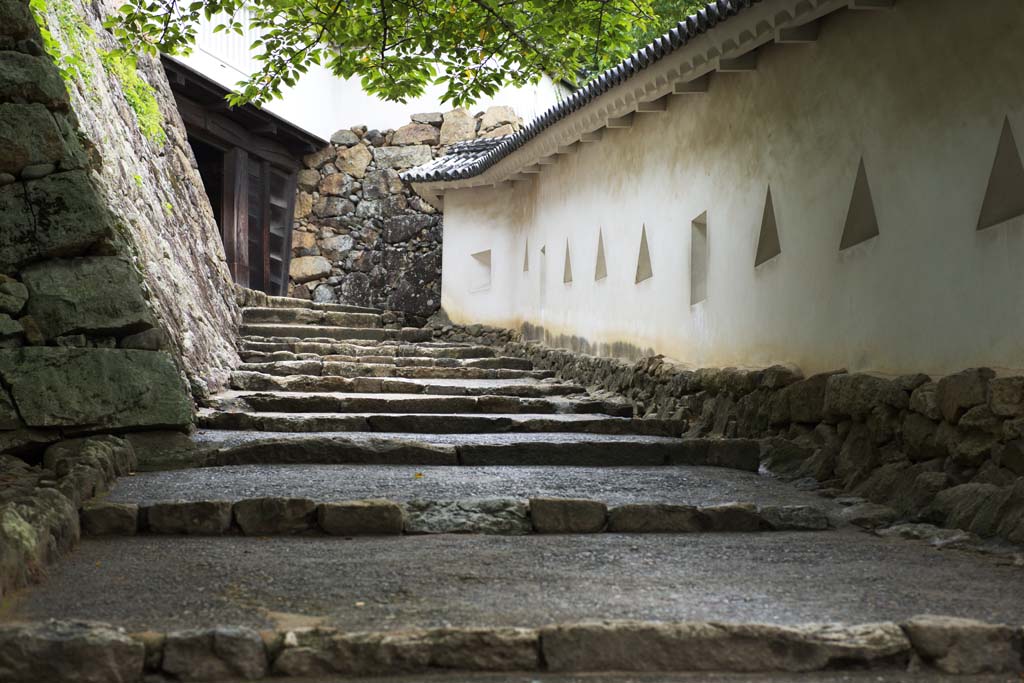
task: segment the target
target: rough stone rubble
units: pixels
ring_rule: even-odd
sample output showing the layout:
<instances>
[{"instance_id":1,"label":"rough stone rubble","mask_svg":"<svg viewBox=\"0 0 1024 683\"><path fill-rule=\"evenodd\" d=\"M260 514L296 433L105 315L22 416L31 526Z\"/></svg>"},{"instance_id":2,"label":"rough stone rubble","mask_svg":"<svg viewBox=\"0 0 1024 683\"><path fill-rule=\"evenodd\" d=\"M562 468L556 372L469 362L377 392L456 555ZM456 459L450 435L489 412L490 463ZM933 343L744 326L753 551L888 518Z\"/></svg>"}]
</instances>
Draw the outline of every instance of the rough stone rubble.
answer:
<instances>
[{"instance_id":1,"label":"rough stone rubble","mask_svg":"<svg viewBox=\"0 0 1024 683\"><path fill-rule=\"evenodd\" d=\"M520 129L522 121L509 107L493 106L473 117L462 108L443 113L414 114L410 123L396 130L377 131L361 125L335 132L329 146L303 158L305 168L299 172L292 249L290 296L322 303L339 303L397 311L422 322L440 307L442 216L412 190L410 184L401 179L400 172L444 155L449 145L478 138L487 139L508 134Z\"/></svg>"}]
</instances>

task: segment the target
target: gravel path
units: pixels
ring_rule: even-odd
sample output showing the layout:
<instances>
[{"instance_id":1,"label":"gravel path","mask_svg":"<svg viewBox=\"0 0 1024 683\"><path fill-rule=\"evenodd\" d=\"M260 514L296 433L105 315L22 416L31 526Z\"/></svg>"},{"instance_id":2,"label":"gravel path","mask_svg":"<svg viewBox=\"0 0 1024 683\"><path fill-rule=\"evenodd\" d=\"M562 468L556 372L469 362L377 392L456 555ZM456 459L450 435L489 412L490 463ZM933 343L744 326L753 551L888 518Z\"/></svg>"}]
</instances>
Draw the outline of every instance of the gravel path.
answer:
<instances>
[{"instance_id":1,"label":"gravel path","mask_svg":"<svg viewBox=\"0 0 1024 683\"><path fill-rule=\"evenodd\" d=\"M534 626L554 622L608 618L750 621L786 624L831 621L862 623L935 613L1017 624L1024 613L1024 570L982 556L953 550L938 551L922 543L878 538L849 530L807 533L487 537L481 535L344 539L311 537L219 538L146 536L84 541L79 550L52 568L46 583L18 593L0 616L4 619L78 618L103 621L135 629L162 629L229 624L269 627L287 618L292 623L318 617L341 628L378 630L405 627L492 625Z\"/></svg>"},{"instance_id":2,"label":"gravel path","mask_svg":"<svg viewBox=\"0 0 1024 683\"><path fill-rule=\"evenodd\" d=\"M265 496L306 497L322 501L380 498L404 501L415 499L437 500L542 497L585 498L616 504L631 502L663 502L704 505L746 501L760 505L813 505L827 509L830 501L777 480L742 471L707 467L621 467L599 468L567 467L443 467L331 465L265 465L261 466L232 466L143 473L120 479L108 497L110 501L145 503L173 500L229 500Z\"/></svg>"}]
</instances>

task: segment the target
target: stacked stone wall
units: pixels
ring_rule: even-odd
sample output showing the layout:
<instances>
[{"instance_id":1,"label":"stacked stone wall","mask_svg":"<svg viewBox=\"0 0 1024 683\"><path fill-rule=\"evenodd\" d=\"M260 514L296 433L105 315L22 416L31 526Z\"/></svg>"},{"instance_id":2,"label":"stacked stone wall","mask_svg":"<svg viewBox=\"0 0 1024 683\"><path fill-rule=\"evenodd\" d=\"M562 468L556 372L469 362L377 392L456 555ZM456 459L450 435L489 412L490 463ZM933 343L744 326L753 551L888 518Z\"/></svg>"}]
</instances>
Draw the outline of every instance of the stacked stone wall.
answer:
<instances>
[{"instance_id":1,"label":"stacked stone wall","mask_svg":"<svg viewBox=\"0 0 1024 683\"><path fill-rule=\"evenodd\" d=\"M0 245L0 452L32 454L67 435L160 427L183 428L190 424L192 408L176 360L163 349L169 334L153 305L153 296L131 243L132 231L112 209L99 181L97 149L82 131L64 80L54 62L42 49L42 37L25 1L5 0L0 7Z\"/></svg>"},{"instance_id":2,"label":"stacked stone wall","mask_svg":"<svg viewBox=\"0 0 1024 683\"><path fill-rule=\"evenodd\" d=\"M508 107L492 107L474 117L464 110L413 115L411 123L396 130L369 130L363 125L335 132L329 146L304 158L305 168L299 172L292 249L290 295L320 302L367 306L402 312L414 319L426 319L440 307L442 216L399 177L400 172L444 154L448 145L481 137L498 137L518 130L522 122Z\"/></svg>"},{"instance_id":3,"label":"stacked stone wall","mask_svg":"<svg viewBox=\"0 0 1024 683\"><path fill-rule=\"evenodd\" d=\"M45 20L55 43L47 50L78 65L64 70L67 108L77 122L77 134L88 153L88 175L99 196L97 201L111 216L111 229L119 241L118 254L142 276L141 292L161 334L150 336L147 345L168 349L197 394L226 387L231 368L239 362L235 347L238 314L220 236L160 59L140 55L136 66L110 55L117 43L102 27L102 17L116 10L117 3L56 0L46 3ZM77 34L67 27L79 26Z\"/></svg>"},{"instance_id":4,"label":"stacked stone wall","mask_svg":"<svg viewBox=\"0 0 1024 683\"><path fill-rule=\"evenodd\" d=\"M639 416L688 420L688 437L753 438L762 440L763 466L774 476L806 481L828 496L855 495L892 508L892 517L964 529L984 537L998 537L1024 544L1024 376L998 376L988 368L975 368L937 379L920 374L884 377L838 370L805 378L797 367L775 366L763 369L711 368L689 369L656 355L631 363L612 358L589 356L524 340L519 332L478 325L457 326L436 317L432 325L435 338L502 345L506 354L530 359L538 369L553 370L563 380L578 382L594 390L618 393L630 400Z\"/></svg>"}]
</instances>

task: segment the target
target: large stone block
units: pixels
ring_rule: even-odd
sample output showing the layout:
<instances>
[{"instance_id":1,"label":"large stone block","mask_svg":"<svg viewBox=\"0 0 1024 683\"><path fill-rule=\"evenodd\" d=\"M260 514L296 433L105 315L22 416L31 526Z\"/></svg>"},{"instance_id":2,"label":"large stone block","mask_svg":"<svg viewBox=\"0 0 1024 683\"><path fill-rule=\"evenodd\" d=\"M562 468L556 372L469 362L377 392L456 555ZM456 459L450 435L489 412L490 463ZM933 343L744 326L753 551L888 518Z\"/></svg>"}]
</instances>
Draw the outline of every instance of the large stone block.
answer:
<instances>
[{"instance_id":1,"label":"large stone block","mask_svg":"<svg viewBox=\"0 0 1024 683\"><path fill-rule=\"evenodd\" d=\"M531 498L529 502L530 514L534 530L540 533L574 534L581 533L597 533L603 531L607 522L608 508L603 502L579 499Z\"/></svg>"},{"instance_id":2,"label":"large stone block","mask_svg":"<svg viewBox=\"0 0 1024 683\"><path fill-rule=\"evenodd\" d=\"M708 517L695 507L687 505L661 504L628 504L612 508L609 512L608 523L608 531L616 533L687 533L710 530L711 523Z\"/></svg>"},{"instance_id":3,"label":"large stone block","mask_svg":"<svg viewBox=\"0 0 1024 683\"><path fill-rule=\"evenodd\" d=\"M410 123L396 130L392 139L392 144L396 146L423 145L437 145L439 142L439 130L435 126L425 123Z\"/></svg>"},{"instance_id":4,"label":"large stone block","mask_svg":"<svg viewBox=\"0 0 1024 683\"><path fill-rule=\"evenodd\" d=\"M286 498L267 497L243 500L234 504L234 520L245 535L298 534L312 529L315 521L317 506L312 500L300 498Z\"/></svg>"},{"instance_id":5,"label":"large stone block","mask_svg":"<svg viewBox=\"0 0 1024 683\"><path fill-rule=\"evenodd\" d=\"M1016 376L992 379L989 384L989 406L995 415L1006 417L1015 417L1024 415L1024 377Z\"/></svg>"},{"instance_id":6,"label":"large stone block","mask_svg":"<svg viewBox=\"0 0 1024 683\"><path fill-rule=\"evenodd\" d=\"M290 276L295 282L300 283L308 282L326 277L331 274L331 263L325 258L321 256L305 256L292 259L290 263Z\"/></svg>"},{"instance_id":7,"label":"large stone block","mask_svg":"<svg viewBox=\"0 0 1024 683\"><path fill-rule=\"evenodd\" d=\"M412 501L406 504L406 531L411 534L454 533L475 533L509 535L528 534L532 529L525 501L505 499L474 501Z\"/></svg>"},{"instance_id":8,"label":"large stone block","mask_svg":"<svg viewBox=\"0 0 1024 683\"><path fill-rule=\"evenodd\" d=\"M986 403L987 397L988 382L994 377L994 372L988 368L974 368L944 377L938 382L936 392L936 403L943 416L947 421L955 424L966 411L973 407Z\"/></svg>"},{"instance_id":9,"label":"large stone block","mask_svg":"<svg viewBox=\"0 0 1024 683\"><path fill-rule=\"evenodd\" d=\"M321 529L327 534L339 536L378 535L400 535L404 528L404 511L398 504L384 500L362 500L336 503L322 503L318 509L318 522Z\"/></svg>"},{"instance_id":10,"label":"large stone block","mask_svg":"<svg viewBox=\"0 0 1024 683\"><path fill-rule=\"evenodd\" d=\"M0 51L0 101L15 103L38 103L50 108L61 109L68 107L68 95L65 85L56 68L48 56L37 56L11 51Z\"/></svg>"},{"instance_id":11,"label":"large stone block","mask_svg":"<svg viewBox=\"0 0 1024 683\"><path fill-rule=\"evenodd\" d=\"M850 416L860 418L867 416L876 406L885 405L900 409L907 408L908 396L894 381L859 373L857 374L840 374L829 377L826 384L824 410L827 415L838 417Z\"/></svg>"},{"instance_id":12,"label":"large stone block","mask_svg":"<svg viewBox=\"0 0 1024 683\"><path fill-rule=\"evenodd\" d=\"M50 111L43 104L0 104L0 172L18 176L27 165L56 164L60 162L64 154L63 140Z\"/></svg>"},{"instance_id":13,"label":"large stone block","mask_svg":"<svg viewBox=\"0 0 1024 683\"><path fill-rule=\"evenodd\" d=\"M905 667L910 655L910 644L898 625L886 623L855 626L817 625L803 627L710 623L650 623L622 621L547 627L541 630L542 655L551 671L622 672L667 671L799 672L820 670L839 665L855 668Z\"/></svg>"},{"instance_id":14,"label":"large stone block","mask_svg":"<svg viewBox=\"0 0 1024 683\"><path fill-rule=\"evenodd\" d=\"M1019 630L1003 625L989 624L969 619L940 616L926 615L915 617L902 626L918 655L928 664L950 674L976 674L990 672L999 673L1024 671L1022 656L1024 641Z\"/></svg>"},{"instance_id":15,"label":"large stone block","mask_svg":"<svg viewBox=\"0 0 1024 683\"><path fill-rule=\"evenodd\" d=\"M347 174L355 178L360 179L364 177L368 165L373 160L373 156L365 144L357 144L338 153L335 163L339 171Z\"/></svg>"},{"instance_id":16,"label":"large stone block","mask_svg":"<svg viewBox=\"0 0 1024 683\"><path fill-rule=\"evenodd\" d=\"M232 504L226 501L197 501L193 502L179 502L157 503L143 509L148 530L155 533L175 534L218 535L228 532L232 518Z\"/></svg>"},{"instance_id":17,"label":"large stone block","mask_svg":"<svg viewBox=\"0 0 1024 683\"><path fill-rule=\"evenodd\" d=\"M403 147L386 147L374 148L373 157L379 168L389 168L400 170L409 168L429 162L432 158L430 147L425 145L415 145Z\"/></svg>"},{"instance_id":18,"label":"large stone block","mask_svg":"<svg viewBox=\"0 0 1024 683\"><path fill-rule=\"evenodd\" d=\"M47 338L76 333L106 334L118 336L139 332L153 327L154 320L142 295L140 277L126 260L110 256L95 256L70 259L54 259L27 267L22 272L22 279L29 292L28 312L32 315Z\"/></svg>"},{"instance_id":19,"label":"large stone block","mask_svg":"<svg viewBox=\"0 0 1024 683\"><path fill-rule=\"evenodd\" d=\"M21 312L28 298L28 291L24 284L0 274L0 314L18 315Z\"/></svg>"},{"instance_id":20,"label":"large stone block","mask_svg":"<svg viewBox=\"0 0 1024 683\"><path fill-rule=\"evenodd\" d=\"M6 683L136 683L142 678L145 653L143 644L107 625L82 622L50 621L36 624L0 626L0 679Z\"/></svg>"},{"instance_id":21,"label":"large stone block","mask_svg":"<svg viewBox=\"0 0 1024 683\"><path fill-rule=\"evenodd\" d=\"M47 347L0 350L0 377L10 389L12 397L25 423L32 427L73 427L96 430L135 427L158 427L183 428L191 424L192 410L191 402L171 357L165 353L136 350Z\"/></svg>"},{"instance_id":22,"label":"large stone block","mask_svg":"<svg viewBox=\"0 0 1024 683\"><path fill-rule=\"evenodd\" d=\"M122 504L103 501L91 501L85 503L80 510L82 530L85 535L92 536L117 535L136 535L138 528L138 506L134 504Z\"/></svg>"},{"instance_id":23,"label":"large stone block","mask_svg":"<svg viewBox=\"0 0 1024 683\"><path fill-rule=\"evenodd\" d=\"M0 187L0 272L11 273L30 262L45 257L78 255L100 240L111 234L111 217L100 203L99 197L84 170L51 175L24 185L14 184Z\"/></svg>"},{"instance_id":24,"label":"large stone block","mask_svg":"<svg viewBox=\"0 0 1024 683\"><path fill-rule=\"evenodd\" d=\"M422 230L431 226L434 222L432 217L420 214L412 214L395 216L387 219L384 224L384 237L387 242L393 244L407 241Z\"/></svg>"},{"instance_id":25,"label":"large stone block","mask_svg":"<svg viewBox=\"0 0 1024 683\"><path fill-rule=\"evenodd\" d=\"M477 121L464 109L456 109L444 114L439 139L440 144L447 145L458 142L474 139L476 135Z\"/></svg>"},{"instance_id":26,"label":"large stone block","mask_svg":"<svg viewBox=\"0 0 1024 683\"><path fill-rule=\"evenodd\" d=\"M163 671L180 681L256 680L264 677L268 669L267 655L263 641L258 632L247 628L229 627L219 627L207 630L194 630L168 633L165 640L162 667Z\"/></svg>"}]
</instances>

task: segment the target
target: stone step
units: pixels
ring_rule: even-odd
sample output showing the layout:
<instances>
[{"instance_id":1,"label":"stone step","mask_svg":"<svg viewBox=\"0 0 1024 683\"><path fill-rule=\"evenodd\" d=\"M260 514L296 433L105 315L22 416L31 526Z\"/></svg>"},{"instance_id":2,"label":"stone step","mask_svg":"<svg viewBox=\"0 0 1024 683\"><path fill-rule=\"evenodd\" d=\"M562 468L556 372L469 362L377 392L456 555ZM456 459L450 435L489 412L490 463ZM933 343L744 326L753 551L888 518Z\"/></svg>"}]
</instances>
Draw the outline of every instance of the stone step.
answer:
<instances>
[{"instance_id":1,"label":"stone step","mask_svg":"<svg viewBox=\"0 0 1024 683\"><path fill-rule=\"evenodd\" d=\"M192 667L262 676L271 665L278 676L301 671L282 667L281 650L333 669L301 669L321 682L356 673L428 672L431 667L530 669L528 677L498 672L494 681L546 680L551 671L654 671L871 669L872 681L935 681L937 666L968 672L983 668L1008 672L986 682L1009 681L1021 669L1019 571L971 552L938 552L926 544L886 539L842 529L823 532L527 535L439 534L407 539L368 536L347 541L321 536L147 536L86 538L77 550L49 570L46 581L19 594L5 609L5 621L30 622L54 618L115 624L103 634L61 630L58 624L0 626L0 662L20 673L5 680L53 682L55 666L75 681L139 681L146 661L155 680L191 680ZM109 667L124 657L137 669L112 677ZM757 681L821 683L821 677L803 675ZM145 631L151 657L124 634ZM245 629L184 633L178 630L213 628L229 623ZM521 663L510 654L524 637L528 655ZM928 675L921 680L905 671L911 660ZM969 622L966 617L1015 625L999 627ZM955 614L959 620L915 617L924 614ZM263 642L258 630L277 628L279 633ZM619 680L664 681L648 676L620 676ZM44 667L42 676L30 677L32 663ZM381 629L403 631L374 637L367 633ZM705 673L692 681L720 680ZM241 665L255 656L256 666Z\"/></svg>"},{"instance_id":2,"label":"stone step","mask_svg":"<svg viewBox=\"0 0 1024 683\"><path fill-rule=\"evenodd\" d=\"M307 497L219 497L208 499L147 501L141 504L95 499L85 502L81 515L83 531L88 536L135 535L141 533L192 535L219 535L240 534L248 536L296 535L369 536L474 533L515 536L536 533L575 534L616 533L704 533L782 531L823 531L832 528L825 510L812 506L757 506L751 503L732 503L710 506L639 502L611 506L603 500L557 498L450 500L423 497L409 502L380 499L315 500Z\"/></svg>"},{"instance_id":3,"label":"stone step","mask_svg":"<svg viewBox=\"0 0 1024 683\"><path fill-rule=\"evenodd\" d=\"M136 615L129 623L61 620L18 623L0 627L0 661L8 683L168 680L206 681L251 680L354 681L485 683L529 681L547 683L646 681L650 683L713 681L728 683L944 682L993 683L1011 681L1021 669L1019 624L1006 625L937 615L930 614L870 623L789 623L726 620L644 621L624 618L553 623L544 619L514 628L492 624L464 627L430 624L415 630L400 622L388 628L375 621L372 630L339 628L297 615L287 615L307 628L295 628L282 618L273 630L221 623L185 631L160 628ZM369 610L383 613L407 599L404 588ZM153 539L148 546L166 546L167 539ZM980 671L995 671L1001 675L973 676ZM259 594L273 594L273 587L263 587Z\"/></svg>"},{"instance_id":4,"label":"stone step","mask_svg":"<svg viewBox=\"0 0 1024 683\"><path fill-rule=\"evenodd\" d=\"M641 435L679 437L686 428L686 421L670 420L625 418L600 415L486 414L479 415L420 413L353 413L343 414L329 413L227 412L201 408L197 417L196 426L208 429L245 430L304 433L315 432L347 432L428 433L433 434L579 432L594 434Z\"/></svg>"},{"instance_id":5,"label":"stone step","mask_svg":"<svg viewBox=\"0 0 1024 683\"><path fill-rule=\"evenodd\" d=\"M269 353L256 351L241 351L240 356L246 364L266 364L278 362L301 361L318 361L356 364L385 365L399 367L442 367L453 368L464 367L531 370L534 364L527 359L506 356L464 359L447 357L379 355L353 355L302 353L298 354L287 351L281 351Z\"/></svg>"},{"instance_id":6,"label":"stone step","mask_svg":"<svg viewBox=\"0 0 1024 683\"><path fill-rule=\"evenodd\" d=\"M810 506L825 510L831 518L845 508L838 503L769 476L753 472L717 467L692 466L656 467L589 467L507 466L501 467L398 465L252 465L148 471L119 479L104 499L116 503L147 504L164 501L232 500L262 496L311 498L318 501L349 500L383 497L400 502L426 499L472 501L500 499L560 498L601 500L610 506L640 503L686 504L705 508L740 501L760 506Z\"/></svg>"},{"instance_id":7,"label":"stone step","mask_svg":"<svg viewBox=\"0 0 1024 683\"><path fill-rule=\"evenodd\" d=\"M755 441L736 439L692 439L631 435L603 435L563 432L503 434L421 434L361 432L277 433L250 431L200 430L194 437L190 453L175 453L176 465L327 464L508 466L548 465L553 466L606 467L685 465L715 466L757 472L760 462L760 445ZM148 464L145 457L140 456L140 469L159 469Z\"/></svg>"},{"instance_id":8,"label":"stone step","mask_svg":"<svg viewBox=\"0 0 1024 683\"><path fill-rule=\"evenodd\" d=\"M422 357L456 359L478 359L497 357L494 348L484 346L431 342L412 343L395 341L386 341L373 345L335 342L331 340L324 342L294 340L290 341L248 341L243 339L241 349L243 353L265 353L269 354L284 353L295 356L300 355L360 357L364 356L377 357ZM293 358L284 357L280 360L288 360Z\"/></svg>"},{"instance_id":9,"label":"stone step","mask_svg":"<svg viewBox=\"0 0 1024 683\"><path fill-rule=\"evenodd\" d=\"M373 313L339 312L300 308L286 308L274 307L260 308L250 307L242 310L244 323L259 324L308 325L339 327L368 327L377 328L382 327L381 315Z\"/></svg>"},{"instance_id":10,"label":"stone step","mask_svg":"<svg viewBox=\"0 0 1024 683\"><path fill-rule=\"evenodd\" d=\"M340 312L365 313L379 315L383 313L381 309L344 304L326 303L315 302L308 300L277 296L267 296L266 307L291 309L296 308L325 311Z\"/></svg>"},{"instance_id":11,"label":"stone step","mask_svg":"<svg viewBox=\"0 0 1024 683\"><path fill-rule=\"evenodd\" d=\"M370 377L416 379L457 379L474 380L497 379L548 379L554 376L554 372L543 370L527 370L469 366L450 367L422 366L401 366L379 363L345 363L333 361L307 360L296 361L274 361L266 363L241 363L236 370L242 372L254 372L271 376L285 377L298 375L332 377Z\"/></svg>"},{"instance_id":12,"label":"stone step","mask_svg":"<svg viewBox=\"0 0 1024 683\"><path fill-rule=\"evenodd\" d=\"M586 390L578 385L528 378L494 379L436 379L363 377L309 376L305 375L275 376L257 372L235 371L232 375L233 389L245 391L291 391L321 393L328 392L383 393L425 394L461 396L516 396L524 398L585 394Z\"/></svg>"},{"instance_id":13,"label":"stone step","mask_svg":"<svg viewBox=\"0 0 1024 683\"><path fill-rule=\"evenodd\" d=\"M247 409L258 412L307 413L419 413L434 414L479 413L532 414L600 414L626 418L633 417L633 409L630 405L590 399L577 400L556 396L532 398L492 395L473 396L467 395L331 392L232 391L222 393L211 398L209 407L221 410Z\"/></svg>"},{"instance_id":14,"label":"stone step","mask_svg":"<svg viewBox=\"0 0 1024 683\"><path fill-rule=\"evenodd\" d=\"M403 328L399 330L364 327L339 327L320 325L254 324L245 323L239 329L244 341L294 342L304 340L322 340L328 343L347 340L424 342L430 340L432 335L431 331L418 328Z\"/></svg>"}]
</instances>

